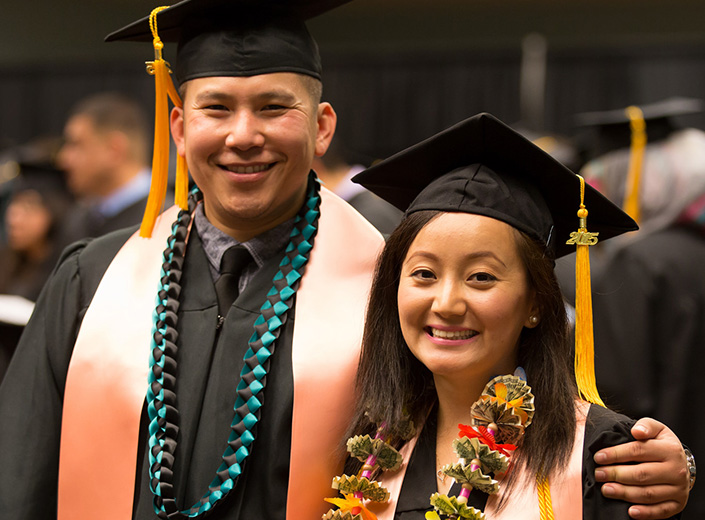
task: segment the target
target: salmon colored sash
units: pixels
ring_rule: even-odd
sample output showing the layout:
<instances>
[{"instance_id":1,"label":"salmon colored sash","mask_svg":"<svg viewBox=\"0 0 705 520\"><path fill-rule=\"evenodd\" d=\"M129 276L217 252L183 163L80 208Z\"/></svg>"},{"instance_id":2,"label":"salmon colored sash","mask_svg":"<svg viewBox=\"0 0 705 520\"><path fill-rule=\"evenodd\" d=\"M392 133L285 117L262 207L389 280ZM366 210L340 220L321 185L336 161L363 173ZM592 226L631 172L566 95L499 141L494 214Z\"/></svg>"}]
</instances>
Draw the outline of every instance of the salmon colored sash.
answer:
<instances>
[{"instance_id":1,"label":"salmon colored sash","mask_svg":"<svg viewBox=\"0 0 705 520\"><path fill-rule=\"evenodd\" d=\"M59 476L58 520L89 520L99 516L103 520L129 520L132 513L140 416L146 393L151 330L163 250L179 209L171 208L158 219L152 239L143 239L134 234L118 253L104 275L81 325L69 368L64 399ZM349 418L349 395L358 359L364 312L375 260L383 242L381 235L353 209L323 187L318 236L297 295L293 343L294 399L291 463L287 515L289 519L312 518L326 508L322 498L339 468L340 455L336 449Z\"/></svg>"},{"instance_id":2,"label":"salmon colored sash","mask_svg":"<svg viewBox=\"0 0 705 520\"><path fill-rule=\"evenodd\" d=\"M331 486L334 476L340 473L345 454L342 436L351 419L353 388L359 357L365 311L375 263L383 244L381 235L344 201L326 190L321 206L321 217L318 233L305 276L297 293L293 357L294 395L290 473L287 501L287 518L291 520L318 519L329 507L322 497L336 495Z\"/></svg>"},{"instance_id":3,"label":"salmon colored sash","mask_svg":"<svg viewBox=\"0 0 705 520\"><path fill-rule=\"evenodd\" d=\"M158 219L151 239L140 238L137 232L125 243L106 271L84 317L69 364L63 406L58 493L58 520L86 520L98 517L107 520L130 519L132 515L140 416L147 389L148 360L153 314L159 282L162 257L178 208L173 207L162 214Z\"/></svg>"},{"instance_id":4,"label":"salmon colored sash","mask_svg":"<svg viewBox=\"0 0 705 520\"><path fill-rule=\"evenodd\" d=\"M576 430L573 448L568 465L564 472L551 479L550 484L551 497L555 518L562 520L581 520L583 516L582 511L582 465L585 423L590 404L579 400L576 404ZM498 495L489 496L484 512L487 520L540 520L540 514L535 475L523 475L512 491L511 498L497 514ZM379 520L393 520L407 465L406 466L419 435L402 448L401 452L405 462L397 472L383 476L382 484L390 491L390 500L384 505L370 504L370 508L377 516Z\"/></svg>"}]
</instances>

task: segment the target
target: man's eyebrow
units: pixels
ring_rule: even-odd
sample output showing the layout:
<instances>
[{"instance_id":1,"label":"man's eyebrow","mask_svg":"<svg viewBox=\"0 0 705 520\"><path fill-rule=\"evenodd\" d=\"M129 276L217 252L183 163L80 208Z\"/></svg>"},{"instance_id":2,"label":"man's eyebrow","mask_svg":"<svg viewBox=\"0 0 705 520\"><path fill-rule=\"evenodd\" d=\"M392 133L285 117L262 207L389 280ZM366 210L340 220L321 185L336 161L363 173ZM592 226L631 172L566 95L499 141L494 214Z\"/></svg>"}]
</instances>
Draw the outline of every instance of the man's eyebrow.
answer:
<instances>
[{"instance_id":1,"label":"man's eyebrow","mask_svg":"<svg viewBox=\"0 0 705 520\"><path fill-rule=\"evenodd\" d=\"M291 103L295 102L297 98L294 94L288 91L284 90L270 90L259 93L254 97L265 100L271 99L275 99Z\"/></svg>"},{"instance_id":2,"label":"man's eyebrow","mask_svg":"<svg viewBox=\"0 0 705 520\"><path fill-rule=\"evenodd\" d=\"M207 101L224 101L230 99L229 95L223 92L219 91L205 91L199 92L196 96L196 101L200 102Z\"/></svg>"},{"instance_id":3,"label":"man's eyebrow","mask_svg":"<svg viewBox=\"0 0 705 520\"><path fill-rule=\"evenodd\" d=\"M278 100L289 103L294 103L298 99L296 95L286 90L267 90L254 94L253 98L261 101L264 100ZM225 92L214 90L210 91L205 91L201 92L196 95L196 101L201 103L205 101L211 102L216 101L227 101L233 98L231 95Z\"/></svg>"}]
</instances>

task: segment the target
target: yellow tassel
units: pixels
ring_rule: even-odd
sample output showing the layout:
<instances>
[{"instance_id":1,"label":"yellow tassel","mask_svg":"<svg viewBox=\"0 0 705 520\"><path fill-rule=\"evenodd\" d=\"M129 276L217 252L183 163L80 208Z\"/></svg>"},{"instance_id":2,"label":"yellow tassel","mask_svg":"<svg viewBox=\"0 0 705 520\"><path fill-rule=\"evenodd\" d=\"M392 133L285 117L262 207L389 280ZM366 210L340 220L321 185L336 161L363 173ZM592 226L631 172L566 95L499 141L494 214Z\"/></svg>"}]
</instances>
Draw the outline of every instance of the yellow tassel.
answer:
<instances>
[{"instance_id":1,"label":"yellow tassel","mask_svg":"<svg viewBox=\"0 0 705 520\"><path fill-rule=\"evenodd\" d=\"M647 140L646 127L642 110L635 106L631 106L626 109L626 114L630 120L631 136L632 134L631 143L629 167L623 207L624 211L630 215L637 223L640 221L640 204L639 204L642 167Z\"/></svg>"},{"instance_id":2,"label":"yellow tassel","mask_svg":"<svg viewBox=\"0 0 705 520\"><path fill-rule=\"evenodd\" d=\"M587 232L586 223L588 212L584 204L585 180L578 175L580 182L580 207L578 214L580 224L578 232L572 232L566 244L575 244L577 248L576 269L576 300L575 304L576 312L575 337L575 375L579 393L587 401L604 406L597 390L594 365L594 343L589 254L588 247L597 243L597 233Z\"/></svg>"},{"instance_id":3,"label":"yellow tassel","mask_svg":"<svg viewBox=\"0 0 705 520\"><path fill-rule=\"evenodd\" d=\"M155 60L147 63L147 72L155 77L155 112L154 145L152 168L152 179L147 203L140 230L140 237L150 237L156 220L163 208L167 185L168 177L170 134L169 129L169 97L176 106L181 106L181 102L170 75L169 65L162 57L163 44L158 35L156 20L157 14L169 6L163 6L154 9L151 13L149 22L153 37L153 44L155 52ZM184 159L180 157L177 161L176 198L177 202L185 210L188 188L188 170Z\"/></svg>"},{"instance_id":4,"label":"yellow tassel","mask_svg":"<svg viewBox=\"0 0 705 520\"><path fill-rule=\"evenodd\" d=\"M540 520L554 520L554 513L552 507L552 503L549 483L547 477L541 474L537 474L536 477L540 515Z\"/></svg>"}]
</instances>

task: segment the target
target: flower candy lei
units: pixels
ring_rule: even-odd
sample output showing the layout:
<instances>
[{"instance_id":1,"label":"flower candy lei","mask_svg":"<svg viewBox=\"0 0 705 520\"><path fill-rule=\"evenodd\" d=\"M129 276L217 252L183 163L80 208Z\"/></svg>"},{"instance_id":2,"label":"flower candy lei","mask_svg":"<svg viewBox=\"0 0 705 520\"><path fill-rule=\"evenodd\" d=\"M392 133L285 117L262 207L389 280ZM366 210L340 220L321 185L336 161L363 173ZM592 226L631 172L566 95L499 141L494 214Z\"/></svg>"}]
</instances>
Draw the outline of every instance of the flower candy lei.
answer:
<instances>
[{"instance_id":1,"label":"flower candy lei","mask_svg":"<svg viewBox=\"0 0 705 520\"><path fill-rule=\"evenodd\" d=\"M403 461L402 455L391 445L392 437L398 437L404 440L408 440L414 436L414 428L410 420L394 435L390 435L386 422L381 422L378 427L374 439L368 435L357 435L347 440L347 450L351 456L361 461L363 465L358 474L353 476L344 475L333 478L332 487L340 492L344 498L326 498L325 500L337 506L336 510L331 509L323 516L323 520L377 520L377 516L365 506L364 500L383 503L390 499L389 491L371 477L377 470L386 471L393 471L399 468Z\"/></svg>"},{"instance_id":2,"label":"flower candy lei","mask_svg":"<svg viewBox=\"0 0 705 520\"><path fill-rule=\"evenodd\" d=\"M534 412L534 397L524 379L515 375L497 376L487 384L480 398L471 409L472 425L459 425L461 436L453 441L454 450L460 459L457 463L444 466L441 471L446 475L455 479L462 487L458 497L435 493L430 498L430 503L435 510L425 514L426 520L438 520L442 518L480 520L485 518L483 512L467 505L468 498L473 488L489 494L496 494L499 490L499 483L495 478L506 472L509 467L509 460L526 427L530 425Z\"/></svg>"}]
</instances>

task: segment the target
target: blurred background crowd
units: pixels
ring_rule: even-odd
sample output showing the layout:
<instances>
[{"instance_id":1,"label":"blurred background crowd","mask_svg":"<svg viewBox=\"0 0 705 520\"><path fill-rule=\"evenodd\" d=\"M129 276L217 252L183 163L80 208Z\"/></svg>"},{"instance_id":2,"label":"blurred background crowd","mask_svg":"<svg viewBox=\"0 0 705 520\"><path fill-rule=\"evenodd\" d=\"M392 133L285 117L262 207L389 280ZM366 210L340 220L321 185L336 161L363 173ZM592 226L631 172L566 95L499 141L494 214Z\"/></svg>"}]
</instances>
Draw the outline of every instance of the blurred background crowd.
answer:
<instances>
[{"instance_id":1,"label":"blurred background crowd","mask_svg":"<svg viewBox=\"0 0 705 520\"><path fill-rule=\"evenodd\" d=\"M399 213L350 183L349 178L366 166L477 112L487 111L514 125L630 212L642 227L638 232L592 252L598 382L607 403L628 414L653 416L669 424L697 456L705 452L705 420L698 402L705 396L698 376L705 371L705 119L705 3L700 0L503 0L356 0L309 24L320 46L324 65L324 97L338 112L338 127L331 151L315 165L322 179L386 234L398 223ZM140 221L149 186L154 85L143 64L153 58L143 44L103 44L103 37L124 22L146 15L158 2L131 0L106 2L37 0L4 5L0 25L0 380L34 302L63 249L77 239L103 234ZM696 488L683 518L705 518L705 493ZM572 293L571 261L557 266L569 303Z\"/></svg>"}]
</instances>

